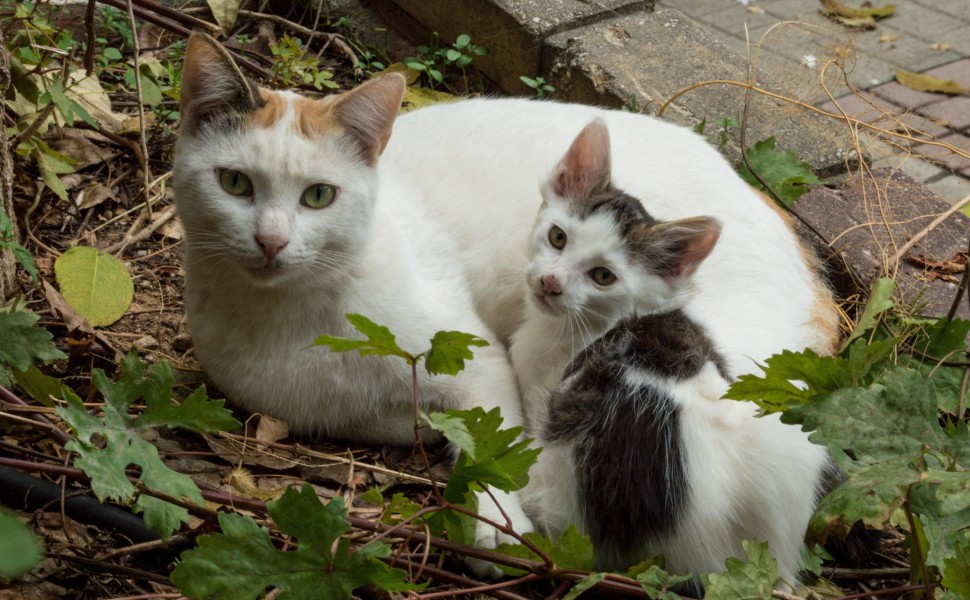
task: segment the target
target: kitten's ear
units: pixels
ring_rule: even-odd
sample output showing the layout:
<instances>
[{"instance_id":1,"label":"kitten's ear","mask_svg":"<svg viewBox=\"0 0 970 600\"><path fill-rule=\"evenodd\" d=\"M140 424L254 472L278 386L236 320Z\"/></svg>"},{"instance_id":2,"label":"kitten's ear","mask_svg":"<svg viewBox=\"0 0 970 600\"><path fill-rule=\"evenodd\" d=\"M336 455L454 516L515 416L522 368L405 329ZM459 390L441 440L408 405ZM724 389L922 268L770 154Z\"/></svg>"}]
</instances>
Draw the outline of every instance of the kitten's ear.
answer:
<instances>
[{"instance_id":1,"label":"kitten's ear","mask_svg":"<svg viewBox=\"0 0 970 600\"><path fill-rule=\"evenodd\" d=\"M721 225L718 220L710 217L696 217L674 221L664 222L650 226L646 226L640 237L638 251L651 269L665 279L684 280L693 274L701 263L712 251L720 237Z\"/></svg>"},{"instance_id":2,"label":"kitten's ear","mask_svg":"<svg viewBox=\"0 0 970 600\"><path fill-rule=\"evenodd\" d=\"M254 84L246 78L221 44L207 34L195 32L191 35L187 45L182 76L180 110L183 128L194 133L205 123L227 114L243 114L254 111L257 107L259 99L258 91Z\"/></svg>"},{"instance_id":3,"label":"kitten's ear","mask_svg":"<svg viewBox=\"0 0 970 600\"><path fill-rule=\"evenodd\" d=\"M398 73L389 73L374 78L355 88L336 97L332 106L337 122L345 128L360 148L365 159L369 164L373 164L384 149L390 137L393 123L400 109L406 86L405 77Z\"/></svg>"},{"instance_id":4,"label":"kitten's ear","mask_svg":"<svg viewBox=\"0 0 970 600\"><path fill-rule=\"evenodd\" d=\"M584 128L572 143L569 149L554 171L550 181L552 191L559 196L571 200L586 199L609 188L611 173L611 163L609 134L605 123L601 118L596 118Z\"/></svg>"}]
</instances>

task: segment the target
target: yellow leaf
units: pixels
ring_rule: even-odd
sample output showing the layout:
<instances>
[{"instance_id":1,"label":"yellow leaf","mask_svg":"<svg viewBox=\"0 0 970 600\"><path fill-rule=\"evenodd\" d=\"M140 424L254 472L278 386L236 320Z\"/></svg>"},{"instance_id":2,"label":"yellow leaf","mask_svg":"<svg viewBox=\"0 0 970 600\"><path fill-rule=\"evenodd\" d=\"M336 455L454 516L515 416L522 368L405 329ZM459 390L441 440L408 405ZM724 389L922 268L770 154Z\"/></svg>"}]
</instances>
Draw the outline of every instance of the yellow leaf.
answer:
<instances>
[{"instance_id":1,"label":"yellow leaf","mask_svg":"<svg viewBox=\"0 0 970 600\"><path fill-rule=\"evenodd\" d=\"M830 18L845 26L860 29L871 29L875 28L875 21L873 17L847 17L839 15L829 15Z\"/></svg>"},{"instance_id":2,"label":"yellow leaf","mask_svg":"<svg viewBox=\"0 0 970 600\"><path fill-rule=\"evenodd\" d=\"M895 4L888 4L881 6L877 6L857 9L847 6L838 0L820 0L823 6L825 13L829 15L835 15L851 19L863 19L867 18L876 19L888 17L894 14L895 8Z\"/></svg>"},{"instance_id":3,"label":"yellow leaf","mask_svg":"<svg viewBox=\"0 0 970 600\"><path fill-rule=\"evenodd\" d=\"M420 75L418 71L410 68L402 62L394 62L382 71L375 73L375 76L386 73L399 73L405 76L407 85L411 85L417 82Z\"/></svg>"},{"instance_id":4,"label":"yellow leaf","mask_svg":"<svg viewBox=\"0 0 970 600\"><path fill-rule=\"evenodd\" d=\"M405 92L402 112L407 112L421 108L435 103L448 102L459 100L460 97L444 92L422 87L410 86Z\"/></svg>"},{"instance_id":5,"label":"yellow leaf","mask_svg":"<svg viewBox=\"0 0 970 600\"><path fill-rule=\"evenodd\" d=\"M110 325L123 316L133 299L133 285L131 277L123 263L113 256L102 252L92 247L76 247L67 251L56 260L54 265L55 275L61 293L75 311L95 327Z\"/></svg>"},{"instance_id":6,"label":"yellow leaf","mask_svg":"<svg viewBox=\"0 0 970 600\"><path fill-rule=\"evenodd\" d=\"M904 86L918 91L938 93L955 94L966 94L967 90L958 83L952 80L941 79L930 75L913 73L905 70L896 70L896 78L899 83Z\"/></svg>"},{"instance_id":7,"label":"yellow leaf","mask_svg":"<svg viewBox=\"0 0 970 600\"><path fill-rule=\"evenodd\" d=\"M241 0L206 0L216 21L222 29L223 33L227 36L230 34L238 16Z\"/></svg>"}]
</instances>

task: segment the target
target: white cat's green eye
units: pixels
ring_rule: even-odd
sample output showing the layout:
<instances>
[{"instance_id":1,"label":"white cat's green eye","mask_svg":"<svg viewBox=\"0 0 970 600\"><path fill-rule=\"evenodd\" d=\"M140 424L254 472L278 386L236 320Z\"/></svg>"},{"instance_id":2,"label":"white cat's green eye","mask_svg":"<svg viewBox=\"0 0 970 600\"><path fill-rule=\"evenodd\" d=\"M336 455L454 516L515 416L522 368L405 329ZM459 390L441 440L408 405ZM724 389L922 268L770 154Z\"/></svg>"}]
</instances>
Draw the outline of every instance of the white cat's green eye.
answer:
<instances>
[{"instance_id":1,"label":"white cat's green eye","mask_svg":"<svg viewBox=\"0 0 970 600\"><path fill-rule=\"evenodd\" d=\"M328 207L334 200L338 190L332 185L324 183L318 183L307 188L304 192L302 202L310 208L318 209Z\"/></svg>"},{"instance_id":2,"label":"white cat's green eye","mask_svg":"<svg viewBox=\"0 0 970 600\"><path fill-rule=\"evenodd\" d=\"M231 169L219 169L219 176L220 184L227 193L236 196L245 196L250 194L252 190L252 184L250 179L243 173L239 171Z\"/></svg>"},{"instance_id":3,"label":"white cat's green eye","mask_svg":"<svg viewBox=\"0 0 970 600\"><path fill-rule=\"evenodd\" d=\"M597 267L589 271L589 275L597 285L608 286L615 282L617 279L616 275L611 271L604 267Z\"/></svg>"},{"instance_id":4,"label":"white cat's green eye","mask_svg":"<svg viewBox=\"0 0 970 600\"><path fill-rule=\"evenodd\" d=\"M553 225L550 229L548 237L549 243L556 249L563 249L567 242L567 233L561 228L559 226Z\"/></svg>"}]
</instances>

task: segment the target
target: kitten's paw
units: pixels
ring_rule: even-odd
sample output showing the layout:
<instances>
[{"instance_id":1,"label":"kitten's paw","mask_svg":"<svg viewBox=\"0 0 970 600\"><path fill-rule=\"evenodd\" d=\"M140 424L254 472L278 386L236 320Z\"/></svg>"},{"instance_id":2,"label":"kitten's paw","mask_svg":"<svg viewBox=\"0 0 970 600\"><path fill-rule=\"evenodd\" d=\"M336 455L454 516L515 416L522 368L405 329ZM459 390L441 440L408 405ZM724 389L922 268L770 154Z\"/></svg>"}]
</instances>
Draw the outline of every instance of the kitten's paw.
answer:
<instances>
[{"instance_id":1,"label":"kitten's paw","mask_svg":"<svg viewBox=\"0 0 970 600\"><path fill-rule=\"evenodd\" d=\"M502 511L497 507L491 498L486 494L479 495L479 514L484 517L496 523L505 524L507 515L514 531L519 534L533 531L533 525L522 509L518 496L495 490L493 494L496 501L501 505ZM476 530L475 545L490 549L504 543L514 544L518 542L513 536L506 534L483 522L479 521ZM493 563L479 559L465 558L466 563L479 578L497 579L504 575Z\"/></svg>"}]
</instances>

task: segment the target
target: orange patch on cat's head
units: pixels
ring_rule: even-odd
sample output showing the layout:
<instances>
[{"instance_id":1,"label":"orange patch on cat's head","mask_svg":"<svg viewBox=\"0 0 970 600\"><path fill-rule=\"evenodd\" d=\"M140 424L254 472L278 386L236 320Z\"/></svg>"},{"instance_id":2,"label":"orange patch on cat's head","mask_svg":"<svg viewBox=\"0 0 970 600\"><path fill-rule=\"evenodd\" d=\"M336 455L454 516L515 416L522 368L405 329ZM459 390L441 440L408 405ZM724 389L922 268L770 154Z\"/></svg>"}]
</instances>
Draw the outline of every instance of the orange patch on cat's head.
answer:
<instances>
[{"instance_id":1,"label":"orange patch on cat's head","mask_svg":"<svg viewBox=\"0 0 970 600\"><path fill-rule=\"evenodd\" d=\"M265 89L260 89L260 106L247 119L247 124L253 127L262 128L270 128L275 126L281 121L288 110L292 109L294 113L293 128L296 133L306 138L311 139L329 131L335 131L340 128L331 109L331 103L327 99L317 100L301 96L288 96Z\"/></svg>"}]
</instances>

